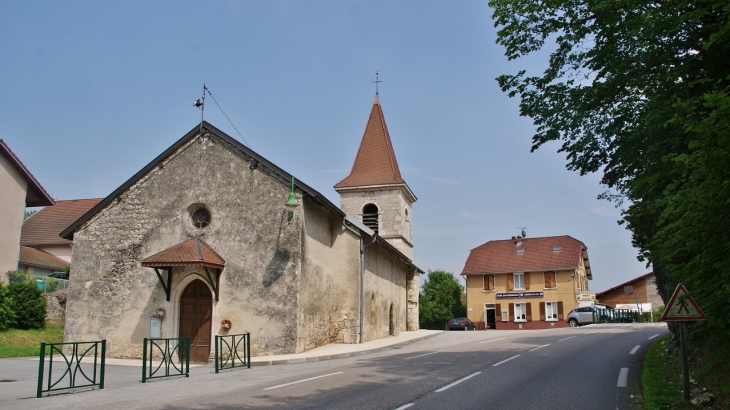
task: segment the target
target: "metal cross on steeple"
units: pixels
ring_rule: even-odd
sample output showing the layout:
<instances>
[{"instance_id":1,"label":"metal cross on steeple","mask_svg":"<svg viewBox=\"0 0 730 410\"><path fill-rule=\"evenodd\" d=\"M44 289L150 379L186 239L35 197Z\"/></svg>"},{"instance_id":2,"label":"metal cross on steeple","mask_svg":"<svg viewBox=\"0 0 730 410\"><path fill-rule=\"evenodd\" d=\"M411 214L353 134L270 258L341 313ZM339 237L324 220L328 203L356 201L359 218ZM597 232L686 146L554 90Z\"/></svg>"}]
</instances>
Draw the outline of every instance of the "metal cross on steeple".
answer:
<instances>
[{"instance_id":1,"label":"metal cross on steeple","mask_svg":"<svg viewBox=\"0 0 730 410\"><path fill-rule=\"evenodd\" d=\"M378 79L379 71L376 71L376 80L372 82L376 84L376 96L378 93L378 83L383 82L379 80Z\"/></svg>"}]
</instances>

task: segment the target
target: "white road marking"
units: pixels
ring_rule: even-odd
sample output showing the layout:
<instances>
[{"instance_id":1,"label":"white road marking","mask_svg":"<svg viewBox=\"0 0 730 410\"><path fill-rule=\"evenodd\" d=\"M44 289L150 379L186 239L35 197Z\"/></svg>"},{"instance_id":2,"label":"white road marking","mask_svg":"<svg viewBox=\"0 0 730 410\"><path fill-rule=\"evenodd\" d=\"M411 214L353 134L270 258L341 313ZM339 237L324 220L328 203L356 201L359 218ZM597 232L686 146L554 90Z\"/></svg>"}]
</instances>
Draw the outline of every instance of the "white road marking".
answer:
<instances>
[{"instance_id":1,"label":"white road marking","mask_svg":"<svg viewBox=\"0 0 730 410\"><path fill-rule=\"evenodd\" d=\"M628 374L628 368L621 368L618 379L617 386L618 387L625 387L627 386Z\"/></svg>"},{"instance_id":2,"label":"white road marking","mask_svg":"<svg viewBox=\"0 0 730 410\"><path fill-rule=\"evenodd\" d=\"M598 333L601 332L600 330L598 331L589 332L588 334Z\"/></svg>"},{"instance_id":3,"label":"white road marking","mask_svg":"<svg viewBox=\"0 0 730 410\"><path fill-rule=\"evenodd\" d=\"M279 388L304 382L313 380L326 377L344 373L345 372L336 372L338 373L333 373L314 377L301 380L276 386L271 387L263 389L264 390L270 390Z\"/></svg>"},{"instance_id":4,"label":"white road marking","mask_svg":"<svg viewBox=\"0 0 730 410\"><path fill-rule=\"evenodd\" d=\"M641 345L637 345L628 353L631 355L635 354L639 349L640 349Z\"/></svg>"},{"instance_id":5,"label":"white road marking","mask_svg":"<svg viewBox=\"0 0 730 410\"><path fill-rule=\"evenodd\" d=\"M500 365L511 360L516 358L520 356L519 354L514 356L499 362L493 365L493 367L499 366Z\"/></svg>"},{"instance_id":6,"label":"white road marking","mask_svg":"<svg viewBox=\"0 0 730 410\"><path fill-rule=\"evenodd\" d=\"M425 356L430 355L441 352L444 352L442 351L435 351L437 352L432 352L423 354L410 357L404 358L405 359L411 359Z\"/></svg>"},{"instance_id":7,"label":"white road marking","mask_svg":"<svg viewBox=\"0 0 730 410\"><path fill-rule=\"evenodd\" d=\"M396 410L402 410L410 407L414 405L414 403L410 403L406 404L395 409Z\"/></svg>"},{"instance_id":8,"label":"white road marking","mask_svg":"<svg viewBox=\"0 0 730 410\"><path fill-rule=\"evenodd\" d=\"M543 345L535 348L531 350L528 350L531 352L542 348L551 345L549 344L545 344L547 345Z\"/></svg>"},{"instance_id":9,"label":"white road marking","mask_svg":"<svg viewBox=\"0 0 730 410\"><path fill-rule=\"evenodd\" d=\"M435 390L435 392L441 392L446 390L456 385L460 384L460 383L480 374L481 374L481 372L477 372L470 375L456 381L439 389Z\"/></svg>"},{"instance_id":10,"label":"white road marking","mask_svg":"<svg viewBox=\"0 0 730 410\"><path fill-rule=\"evenodd\" d=\"M558 342L566 340L577 337L575 336L571 336L563 339L558 340Z\"/></svg>"},{"instance_id":11,"label":"white road marking","mask_svg":"<svg viewBox=\"0 0 730 410\"><path fill-rule=\"evenodd\" d=\"M654 335L648 338L648 340L654 339L655 338L661 335L659 334L655 334L657 335Z\"/></svg>"},{"instance_id":12,"label":"white road marking","mask_svg":"<svg viewBox=\"0 0 730 410\"><path fill-rule=\"evenodd\" d=\"M479 342L480 344L485 343L486 343L499 340L505 339L507 337L503 337L501 338L493 339L485 341Z\"/></svg>"}]
</instances>

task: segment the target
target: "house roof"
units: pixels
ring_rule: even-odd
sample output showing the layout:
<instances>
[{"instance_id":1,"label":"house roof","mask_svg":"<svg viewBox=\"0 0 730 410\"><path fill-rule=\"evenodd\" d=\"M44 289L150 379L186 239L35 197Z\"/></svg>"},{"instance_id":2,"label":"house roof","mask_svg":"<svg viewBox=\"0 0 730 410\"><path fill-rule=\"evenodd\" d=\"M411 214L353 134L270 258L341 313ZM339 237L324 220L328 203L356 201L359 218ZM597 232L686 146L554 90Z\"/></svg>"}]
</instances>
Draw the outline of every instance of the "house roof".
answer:
<instances>
[{"instance_id":1,"label":"house roof","mask_svg":"<svg viewBox=\"0 0 730 410\"><path fill-rule=\"evenodd\" d=\"M51 206L55 204L52 198L25 166L2 139L0 139L0 154L4 155L20 174L27 180L28 184L26 195L26 207Z\"/></svg>"},{"instance_id":2,"label":"house roof","mask_svg":"<svg viewBox=\"0 0 730 410\"><path fill-rule=\"evenodd\" d=\"M56 270L62 270L70 263L64 260L44 251L21 245L19 255L19 264L50 268Z\"/></svg>"},{"instance_id":3,"label":"house roof","mask_svg":"<svg viewBox=\"0 0 730 410\"><path fill-rule=\"evenodd\" d=\"M405 184L400 172L377 93L373 104L368 122L365 129L350 175L334 185L334 189L367 186Z\"/></svg>"},{"instance_id":4,"label":"house roof","mask_svg":"<svg viewBox=\"0 0 730 410\"><path fill-rule=\"evenodd\" d=\"M639 280L644 279L652 275L654 275L654 272L652 271L623 283L619 285L613 287L602 292L598 293L595 294L597 298L610 292L631 284Z\"/></svg>"},{"instance_id":5,"label":"house roof","mask_svg":"<svg viewBox=\"0 0 730 410\"><path fill-rule=\"evenodd\" d=\"M59 234L70 225L100 202L102 198L95 198L91 199L63 200L56 201L55 206L47 207L34 214L23 223L21 233L20 244L24 246L34 246L71 244L71 241L60 237Z\"/></svg>"},{"instance_id":6,"label":"house roof","mask_svg":"<svg viewBox=\"0 0 730 410\"><path fill-rule=\"evenodd\" d=\"M202 128L204 133L214 134L229 144L252 158L252 166L264 166L281 177L287 187L290 181L294 178L295 186L316 203L321 205L340 216L344 220L346 213L320 193L293 176L251 149L212 125L205 120L201 124L197 125L175 143L154 159L109 195L61 232L60 237L71 240L75 231L97 213L108 205L138 181L156 168L167 158L199 134ZM399 256L406 264L420 273L425 272L413 264L411 260L396 248L378 235L377 241L384 247Z\"/></svg>"},{"instance_id":7,"label":"house roof","mask_svg":"<svg viewBox=\"0 0 730 410\"><path fill-rule=\"evenodd\" d=\"M471 250L461 274L466 275L554 270L577 269L583 259L588 279L592 278L586 247L582 242L569 236L560 236L529 238L518 238L490 241ZM518 249L523 249L522 253L518 253ZM560 246L559 250L553 250Z\"/></svg>"},{"instance_id":8,"label":"house roof","mask_svg":"<svg viewBox=\"0 0 730 410\"><path fill-rule=\"evenodd\" d=\"M220 269L224 269L225 260L219 255L203 240L197 237L193 237L181 243L164 250L144 259L141 263L142 266L149 267L195 266L202 266Z\"/></svg>"}]
</instances>

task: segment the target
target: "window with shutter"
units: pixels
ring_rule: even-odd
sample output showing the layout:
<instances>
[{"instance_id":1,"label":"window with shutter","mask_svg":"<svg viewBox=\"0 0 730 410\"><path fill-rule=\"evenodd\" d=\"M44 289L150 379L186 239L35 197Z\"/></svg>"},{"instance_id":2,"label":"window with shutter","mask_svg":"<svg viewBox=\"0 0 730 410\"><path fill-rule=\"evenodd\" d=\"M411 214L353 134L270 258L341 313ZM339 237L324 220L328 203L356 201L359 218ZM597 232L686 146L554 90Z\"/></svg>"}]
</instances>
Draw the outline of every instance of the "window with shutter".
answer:
<instances>
[{"instance_id":1,"label":"window with shutter","mask_svg":"<svg viewBox=\"0 0 730 410\"><path fill-rule=\"evenodd\" d=\"M512 289L517 290L524 290L525 288L525 274L523 273L515 273L512 275L513 281L513 285Z\"/></svg>"},{"instance_id":2,"label":"window with shutter","mask_svg":"<svg viewBox=\"0 0 730 410\"><path fill-rule=\"evenodd\" d=\"M545 312L546 312L544 320L549 321L558 321L558 315L559 317L558 311L559 311L558 307L558 303L562 303L563 302L558 302L553 301L549 302L545 302Z\"/></svg>"},{"instance_id":3,"label":"window with shutter","mask_svg":"<svg viewBox=\"0 0 730 410\"><path fill-rule=\"evenodd\" d=\"M564 316L563 303L562 301L558 301L557 303L558 311L558 320L564 320Z\"/></svg>"},{"instance_id":4,"label":"window with shutter","mask_svg":"<svg viewBox=\"0 0 730 410\"><path fill-rule=\"evenodd\" d=\"M508 290L514 290L514 277L512 274L508 274Z\"/></svg>"},{"instance_id":5,"label":"window with shutter","mask_svg":"<svg viewBox=\"0 0 730 410\"><path fill-rule=\"evenodd\" d=\"M495 280L494 275L484 275L483 278L483 290L486 291L492 291L495 289L494 278Z\"/></svg>"},{"instance_id":6,"label":"window with shutter","mask_svg":"<svg viewBox=\"0 0 730 410\"><path fill-rule=\"evenodd\" d=\"M526 320L528 321L532 321L532 313L531 302L530 304L529 302L525 304L526 316Z\"/></svg>"},{"instance_id":7,"label":"window with shutter","mask_svg":"<svg viewBox=\"0 0 730 410\"><path fill-rule=\"evenodd\" d=\"M544 287L547 288L556 288L556 272L552 271L547 271L545 272L544 273L544 280L545 284Z\"/></svg>"},{"instance_id":8,"label":"window with shutter","mask_svg":"<svg viewBox=\"0 0 730 410\"><path fill-rule=\"evenodd\" d=\"M529 290L530 288L530 274L529 272L524 274L524 288L525 290Z\"/></svg>"},{"instance_id":9,"label":"window with shutter","mask_svg":"<svg viewBox=\"0 0 730 410\"><path fill-rule=\"evenodd\" d=\"M515 321L514 310L514 303L510 303L508 304L509 312L509 321Z\"/></svg>"}]
</instances>

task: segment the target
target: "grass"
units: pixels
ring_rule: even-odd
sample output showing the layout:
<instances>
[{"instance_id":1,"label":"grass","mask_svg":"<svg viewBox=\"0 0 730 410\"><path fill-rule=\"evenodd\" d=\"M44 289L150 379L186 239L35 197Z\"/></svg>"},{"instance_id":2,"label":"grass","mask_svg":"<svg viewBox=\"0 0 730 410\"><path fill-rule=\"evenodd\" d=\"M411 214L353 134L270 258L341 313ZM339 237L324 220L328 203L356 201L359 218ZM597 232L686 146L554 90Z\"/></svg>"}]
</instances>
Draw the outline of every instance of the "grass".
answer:
<instances>
[{"instance_id":1,"label":"grass","mask_svg":"<svg viewBox=\"0 0 730 410\"><path fill-rule=\"evenodd\" d=\"M23 330L13 329L0 332L0 358L16 357L39 356L40 342L54 343L63 341L63 327L46 326L44 329Z\"/></svg>"},{"instance_id":2,"label":"grass","mask_svg":"<svg viewBox=\"0 0 730 410\"><path fill-rule=\"evenodd\" d=\"M644 358L644 366L642 374L642 384L644 396L644 405L646 410L672 409L696 409L697 407L685 402L683 398L682 363L679 355L669 356L665 350L671 339L671 335L654 342ZM689 386L692 390L705 388L717 398L708 409L725 409L730 408L730 349L725 348L726 342L719 336L689 340L690 377L696 381Z\"/></svg>"}]
</instances>

